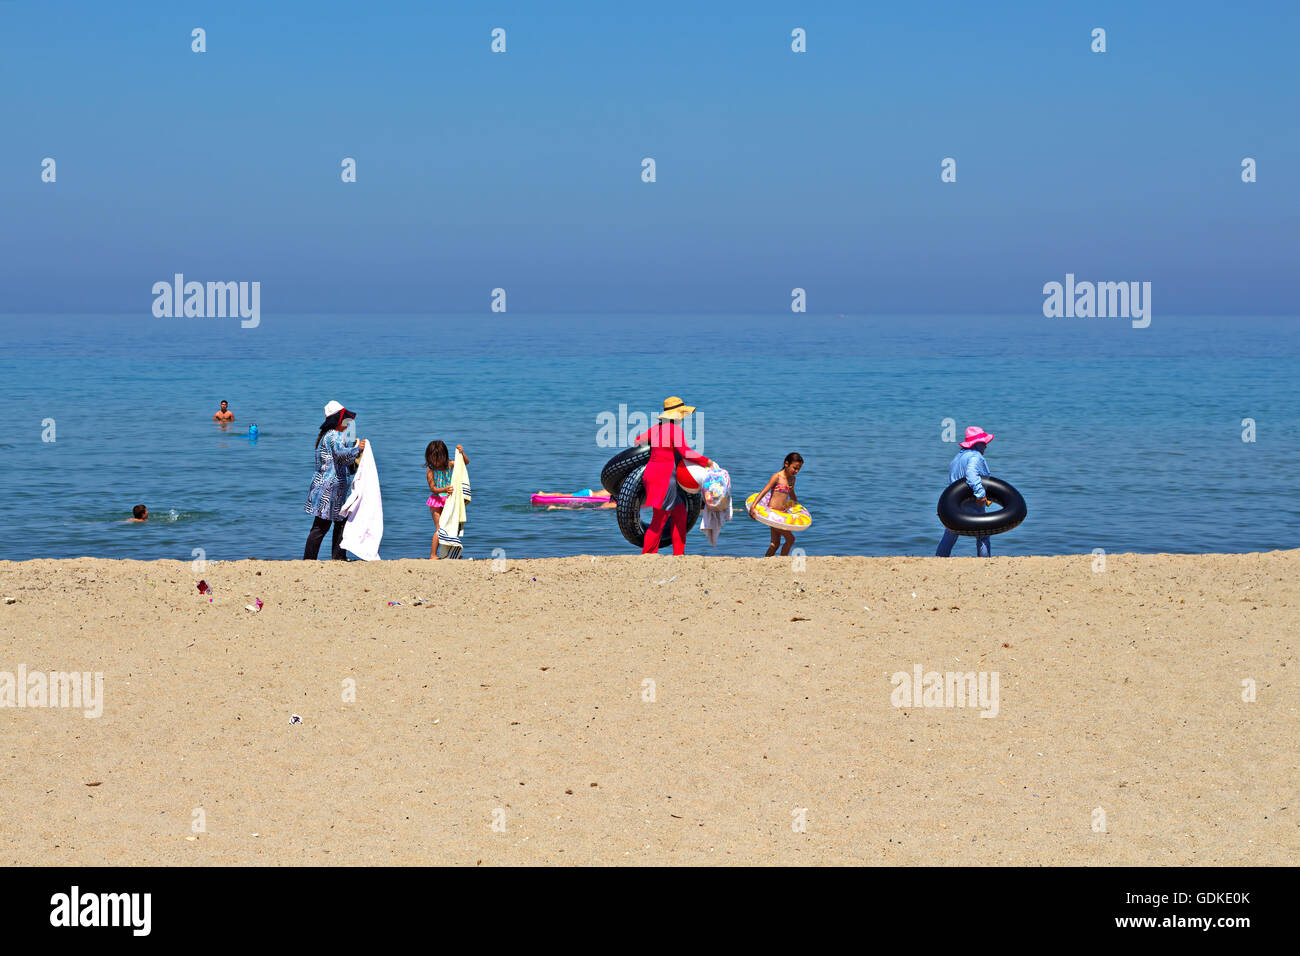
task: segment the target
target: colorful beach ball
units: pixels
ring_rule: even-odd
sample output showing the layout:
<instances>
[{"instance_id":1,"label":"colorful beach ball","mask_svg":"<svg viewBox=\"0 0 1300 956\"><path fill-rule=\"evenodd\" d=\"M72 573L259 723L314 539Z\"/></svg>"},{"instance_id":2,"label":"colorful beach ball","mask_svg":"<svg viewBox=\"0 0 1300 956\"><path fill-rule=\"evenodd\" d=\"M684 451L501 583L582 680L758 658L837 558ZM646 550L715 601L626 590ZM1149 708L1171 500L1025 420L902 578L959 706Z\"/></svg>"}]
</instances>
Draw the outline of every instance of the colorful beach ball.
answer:
<instances>
[{"instance_id":1,"label":"colorful beach ball","mask_svg":"<svg viewBox=\"0 0 1300 956\"><path fill-rule=\"evenodd\" d=\"M711 508L718 508L723 506L731 493L729 473L724 469L717 468L708 470L702 482L702 493L705 506Z\"/></svg>"}]
</instances>

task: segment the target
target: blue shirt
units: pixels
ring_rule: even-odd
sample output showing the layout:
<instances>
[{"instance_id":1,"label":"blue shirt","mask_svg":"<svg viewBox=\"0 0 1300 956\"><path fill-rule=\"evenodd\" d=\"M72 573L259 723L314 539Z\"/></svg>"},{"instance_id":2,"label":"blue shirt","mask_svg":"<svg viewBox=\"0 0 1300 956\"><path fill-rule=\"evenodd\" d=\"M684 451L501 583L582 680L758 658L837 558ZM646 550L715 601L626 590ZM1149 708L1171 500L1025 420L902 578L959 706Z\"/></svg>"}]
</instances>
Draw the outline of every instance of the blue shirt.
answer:
<instances>
[{"instance_id":1,"label":"blue shirt","mask_svg":"<svg viewBox=\"0 0 1300 956\"><path fill-rule=\"evenodd\" d=\"M984 457L981 453L973 449L966 449L957 454L950 465L950 481L955 481L964 477L977 499L985 498L985 491L980 476L988 476L990 473Z\"/></svg>"}]
</instances>

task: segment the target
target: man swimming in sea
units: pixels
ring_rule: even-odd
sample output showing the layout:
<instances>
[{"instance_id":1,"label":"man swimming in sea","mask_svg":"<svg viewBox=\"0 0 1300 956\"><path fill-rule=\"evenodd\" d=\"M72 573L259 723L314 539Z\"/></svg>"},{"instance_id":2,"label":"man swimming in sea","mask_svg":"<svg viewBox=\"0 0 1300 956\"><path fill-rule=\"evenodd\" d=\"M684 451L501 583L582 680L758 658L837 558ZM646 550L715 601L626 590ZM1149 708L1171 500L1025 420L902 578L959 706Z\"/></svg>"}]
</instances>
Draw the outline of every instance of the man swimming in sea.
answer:
<instances>
[{"instance_id":1,"label":"man swimming in sea","mask_svg":"<svg viewBox=\"0 0 1300 956\"><path fill-rule=\"evenodd\" d=\"M222 423L234 422L234 417L233 412L228 409L228 402L223 399L220 403L220 409L213 415L213 420Z\"/></svg>"},{"instance_id":2,"label":"man swimming in sea","mask_svg":"<svg viewBox=\"0 0 1300 956\"><path fill-rule=\"evenodd\" d=\"M149 515L147 507L142 504L139 504L133 507L133 517L126 520L131 523L147 522Z\"/></svg>"}]
</instances>

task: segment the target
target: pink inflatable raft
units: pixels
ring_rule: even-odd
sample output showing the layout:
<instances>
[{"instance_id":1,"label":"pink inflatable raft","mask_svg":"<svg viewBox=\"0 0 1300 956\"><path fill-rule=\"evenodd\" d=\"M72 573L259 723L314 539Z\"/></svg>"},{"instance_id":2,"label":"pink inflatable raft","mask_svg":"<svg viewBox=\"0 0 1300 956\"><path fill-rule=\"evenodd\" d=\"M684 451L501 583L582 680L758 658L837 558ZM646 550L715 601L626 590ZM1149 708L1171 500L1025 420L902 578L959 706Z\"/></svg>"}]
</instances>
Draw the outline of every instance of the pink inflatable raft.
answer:
<instances>
[{"instance_id":1,"label":"pink inflatable raft","mask_svg":"<svg viewBox=\"0 0 1300 956\"><path fill-rule=\"evenodd\" d=\"M531 495L531 504L535 506L567 507L602 506L611 504L611 497L606 491L587 488L573 493L555 493L539 492Z\"/></svg>"}]
</instances>

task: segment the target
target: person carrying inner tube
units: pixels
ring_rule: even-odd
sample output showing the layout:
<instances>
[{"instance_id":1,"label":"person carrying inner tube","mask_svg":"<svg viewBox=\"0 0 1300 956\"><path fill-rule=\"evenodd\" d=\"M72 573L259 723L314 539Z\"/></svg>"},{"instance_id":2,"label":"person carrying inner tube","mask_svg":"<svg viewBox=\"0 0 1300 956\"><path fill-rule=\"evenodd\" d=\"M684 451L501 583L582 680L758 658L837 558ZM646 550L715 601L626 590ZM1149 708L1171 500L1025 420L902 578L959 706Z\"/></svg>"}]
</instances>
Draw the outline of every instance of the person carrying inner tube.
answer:
<instances>
[{"instance_id":1,"label":"person carrying inner tube","mask_svg":"<svg viewBox=\"0 0 1300 956\"><path fill-rule=\"evenodd\" d=\"M673 555L684 555L687 518L687 508L677 487L675 474L678 458L708 468L714 465L712 460L694 451L687 445L684 432L679 422L697 409L693 406L687 406L677 395L665 399L659 422L633 439L632 445L649 444L651 448L650 458L642 478L646 494L646 504L653 508L653 516L644 539L642 554L656 554L665 524L671 514Z\"/></svg>"},{"instance_id":2,"label":"person carrying inner tube","mask_svg":"<svg viewBox=\"0 0 1300 956\"><path fill-rule=\"evenodd\" d=\"M995 437L978 426L971 426L966 429L965 440L960 443L963 450L956 455L950 464L950 482L965 478L977 501L973 503L967 502L963 509L971 513L983 513L986 507L992 503L986 494L981 477L991 475L982 452ZM955 532L946 529L935 553L937 557L948 557L958 536ZM990 536L976 536L977 556L991 557Z\"/></svg>"}]
</instances>

